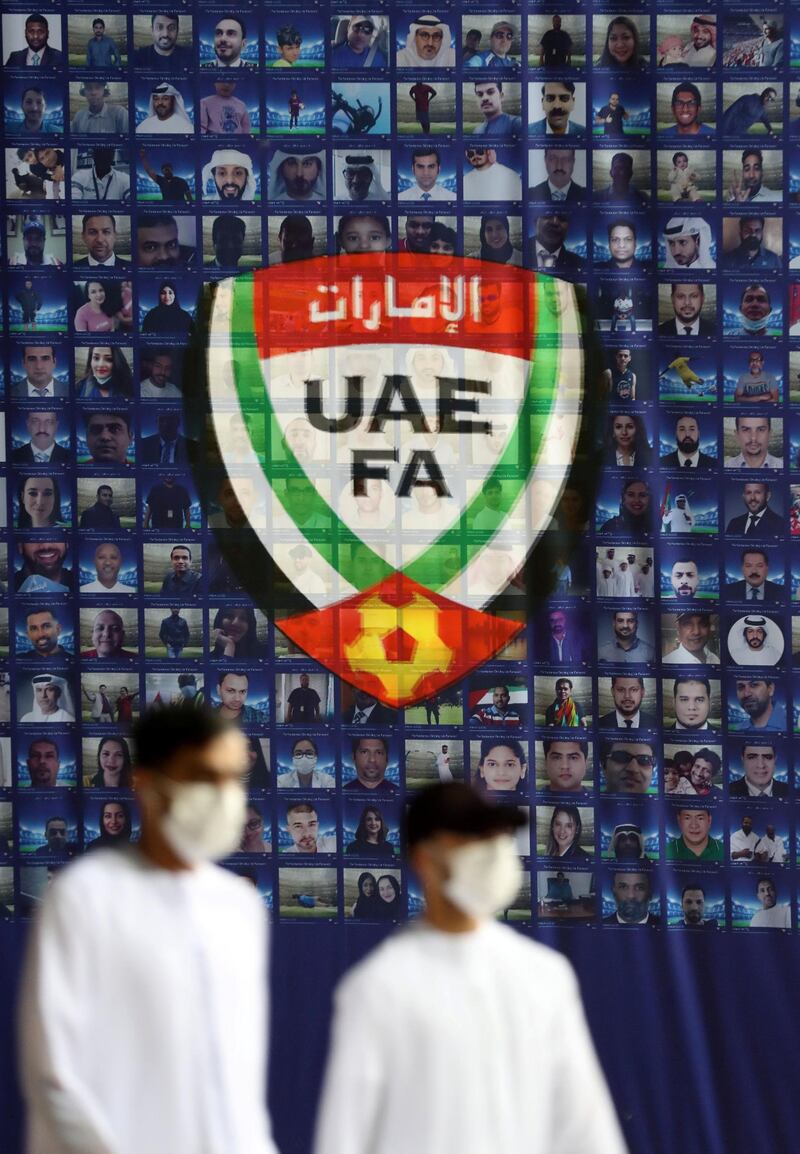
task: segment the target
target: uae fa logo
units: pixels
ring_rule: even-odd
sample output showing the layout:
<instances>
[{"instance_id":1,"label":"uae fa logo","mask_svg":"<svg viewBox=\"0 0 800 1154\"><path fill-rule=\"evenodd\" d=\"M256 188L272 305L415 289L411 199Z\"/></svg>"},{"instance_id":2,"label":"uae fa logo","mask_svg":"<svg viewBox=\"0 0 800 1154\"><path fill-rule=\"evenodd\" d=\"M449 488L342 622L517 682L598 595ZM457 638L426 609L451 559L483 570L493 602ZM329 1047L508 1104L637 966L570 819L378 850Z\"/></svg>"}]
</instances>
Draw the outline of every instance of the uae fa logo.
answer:
<instances>
[{"instance_id":1,"label":"uae fa logo","mask_svg":"<svg viewBox=\"0 0 800 1154\"><path fill-rule=\"evenodd\" d=\"M503 593L550 522L568 472L580 423L583 364L580 318L572 285L521 269L465 259L402 253L321 258L265 269L218 284L211 311L207 358L211 420L229 485L249 519L249 531L313 609L276 616L276 624L296 645L344 679L393 706L404 706L431 696L498 652L523 627L518 616L485 609ZM248 592L263 605L266 567L251 572Z\"/></svg>"}]
</instances>

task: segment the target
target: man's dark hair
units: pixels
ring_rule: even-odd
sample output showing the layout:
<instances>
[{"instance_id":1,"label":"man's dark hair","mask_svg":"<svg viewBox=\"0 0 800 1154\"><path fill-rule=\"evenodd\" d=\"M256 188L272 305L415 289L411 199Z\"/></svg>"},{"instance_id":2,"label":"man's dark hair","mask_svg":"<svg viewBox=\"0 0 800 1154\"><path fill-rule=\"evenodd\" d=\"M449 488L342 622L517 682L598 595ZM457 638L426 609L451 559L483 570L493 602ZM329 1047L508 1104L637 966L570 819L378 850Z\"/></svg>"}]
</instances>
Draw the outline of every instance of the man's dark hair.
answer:
<instances>
[{"instance_id":1,"label":"man's dark hair","mask_svg":"<svg viewBox=\"0 0 800 1154\"><path fill-rule=\"evenodd\" d=\"M93 28L99 25L105 28L105 21L98 17L92 21L92 28Z\"/></svg>"},{"instance_id":2,"label":"man's dark hair","mask_svg":"<svg viewBox=\"0 0 800 1154\"><path fill-rule=\"evenodd\" d=\"M760 875L756 881L756 894L760 884L764 883L768 883L772 885L777 895L778 889L775 879L769 875Z\"/></svg>"},{"instance_id":3,"label":"man's dark hair","mask_svg":"<svg viewBox=\"0 0 800 1154\"><path fill-rule=\"evenodd\" d=\"M675 86L671 98L671 105L674 106L677 100L679 93L689 93L697 103L699 109L702 104L702 98L699 88L691 82L683 82Z\"/></svg>"},{"instance_id":4,"label":"man's dark hair","mask_svg":"<svg viewBox=\"0 0 800 1154\"><path fill-rule=\"evenodd\" d=\"M704 287L702 283L696 282L674 282L671 286L671 296L675 296L674 295L679 283L690 283L694 285L700 291L700 295L704 298Z\"/></svg>"},{"instance_id":5,"label":"man's dark hair","mask_svg":"<svg viewBox=\"0 0 800 1154\"><path fill-rule=\"evenodd\" d=\"M143 214L139 215L137 223L139 229L144 228L153 228L167 225L178 225L174 215L166 213L154 213L152 214Z\"/></svg>"},{"instance_id":6,"label":"man's dark hair","mask_svg":"<svg viewBox=\"0 0 800 1154\"><path fill-rule=\"evenodd\" d=\"M673 696L676 696L679 686L690 682L699 683L704 686L709 697L711 696L711 687L709 679L699 676L686 675L674 680L673 689Z\"/></svg>"},{"instance_id":7,"label":"man's dark hair","mask_svg":"<svg viewBox=\"0 0 800 1154\"><path fill-rule=\"evenodd\" d=\"M559 80L557 81L549 81L546 83L556 83L560 84L568 90L573 96L575 92L575 85L573 82L564 80ZM546 85L542 83L541 94L544 95Z\"/></svg>"},{"instance_id":8,"label":"man's dark hair","mask_svg":"<svg viewBox=\"0 0 800 1154\"><path fill-rule=\"evenodd\" d=\"M773 87L770 86L763 89L760 94L762 101L766 99L770 94L777 97L777 90Z\"/></svg>"},{"instance_id":9,"label":"man's dark hair","mask_svg":"<svg viewBox=\"0 0 800 1154\"><path fill-rule=\"evenodd\" d=\"M688 161L688 154L682 151L678 151L673 154L672 159L674 165L680 156ZM743 154L742 160L744 160L744 156L747 154Z\"/></svg>"},{"instance_id":10,"label":"man's dark hair","mask_svg":"<svg viewBox=\"0 0 800 1154\"><path fill-rule=\"evenodd\" d=\"M246 223L242 218L231 215L219 215L214 220L212 226L212 243L216 243L221 233L238 233L243 239L246 234Z\"/></svg>"},{"instance_id":11,"label":"man's dark hair","mask_svg":"<svg viewBox=\"0 0 800 1154\"><path fill-rule=\"evenodd\" d=\"M427 156L434 156L438 165L441 166L441 158L437 149L430 147L421 147L413 150L411 155L412 163L412 167L415 160Z\"/></svg>"},{"instance_id":12,"label":"man's dark hair","mask_svg":"<svg viewBox=\"0 0 800 1154\"><path fill-rule=\"evenodd\" d=\"M129 433L133 432L131 422L132 420L131 415L123 411L104 409L84 413L84 420L87 431L91 421L94 417L101 416L110 415L122 421L125 425Z\"/></svg>"},{"instance_id":13,"label":"man's dark hair","mask_svg":"<svg viewBox=\"0 0 800 1154\"><path fill-rule=\"evenodd\" d=\"M694 890L702 892L704 899L705 897L705 892L703 884L696 882L692 882L685 884L681 892L681 900L687 892L687 891Z\"/></svg>"},{"instance_id":14,"label":"man's dark hair","mask_svg":"<svg viewBox=\"0 0 800 1154\"><path fill-rule=\"evenodd\" d=\"M503 92L503 83L499 80L495 80L491 77L487 77L478 80L474 82L473 86L475 90L481 84L493 83L499 91Z\"/></svg>"},{"instance_id":15,"label":"man's dark hair","mask_svg":"<svg viewBox=\"0 0 800 1154\"><path fill-rule=\"evenodd\" d=\"M607 226L608 237L610 238L612 231L618 227L627 227L632 231L635 238L637 235L637 230L635 222L629 218L620 217L613 220Z\"/></svg>"},{"instance_id":16,"label":"man's dark hair","mask_svg":"<svg viewBox=\"0 0 800 1154\"><path fill-rule=\"evenodd\" d=\"M761 149L754 147L748 147L742 151L741 158L742 165L749 156L753 156L757 157L758 161L763 164L763 153Z\"/></svg>"},{"instance_id":17,"label":"man's dark hair","mask_svg":"<svg viewBox=\"0 0 800 1154\"><path fill-rule=\"evenodd\" d=\"M735 429L739 429L739 423L740 419L751 419L753 418L743 417L741 418L737 415L735 418ZM771 417L767 416L762 419L765 419L767 423L768 429L771 429Z\"/></svg>"},{"instance_id":18,"label":"man's dark hair","mask_svg":"<svg viewBox=\"0 0 800 1154\"><path fill-rule=\"evenodd\" d=\"M633 679L637 681L642 689L644 689L644 678L638 675L620 674L611 676L611 682L612 688L618 680L625 679Z\"/></svg>"},{"instance_id":19,"label":"man's dark hair","mask_svg":"<svg viewBox=\"0 0 800 1154\"><path fill-rule=\"evenodd\" d=\"M757 554L762 556L767 564L769 563L769 558L765 549L760 547L755 546L753 547L747 547L742 550L741 558L742 564L746 555Z\"/></svg>"},{"instance_id":20,"label":"man's dark hair","mask_svg":"<svg viewBox=\"0 0 800 1154\"><path fill-rule=\"evenodd\" d=\"M643 874L647 879L649 892L652 896L652 877L650 871L641 868L634 871L619 870L612 872L611 877L612 889L615 884L617 876L619 876L627 872L634 872Z\"/></svg>"},{"instance_id":21,"label":"man's dark hair","mask_svg":"<svg viewBox=\"0 0 800 1154\"><path fill-rule=\"evenodd\" d=\"M278 28L276 36L278 46L293 45L302 43L302 36L300 32L294 25L287 24Z\"/></svg>"},{"instance_id":22,"label":"man's dark hair","mask_svg":"<svg viewBox=\"0 0 800 1154\"><path fill-rule=\"evenodd\" d=\"M626 608L612 610L612 620L621 614L632 615L638 626L638 621L639 611L637 610Z\"/></svg>"},{"instance_id":23,"label":"man's dark hair","mask_svg":"<svg viewBox=\"0 0 800 1154\"><path fill-rule=\"evenodd\" d=\"M374 740L380 741L384 748L387 761L390 753L388 740L384 737L379 736L374 738ZM352 755L354 763L357 750L363 739L362 737L352 739ZM367 740L373 740L372 738Z\"/></svg>"},{"instance_id":24,"label":"man's dark hair","mask_svg":"<svg viewBox=\"0 0 800 1154\"><path fill-rule=\"evenodd\" d=\"M215 22L215 27L221 22L225 20L229 20L239 24L243 39L247 36L246 25L243 19L240 15L232 13L228 13L218 16Z\"/></svg>"},{"instance_id":25,"label":"man's dark hair","mask_svg":"<svg viewBox=\"0 0 800 1154\"><path fill-rule=\"evenodd\" d=\"M182 544L178 544L173 547L170 552L170 557L171 559L175 551L179 549L184 550L189 553L190 561L192 558L192 552L190 546Z\"/></svg>"},{"instance_id":26,"label":"man's dark hair","mask_svg":"<svg viewBox=\"0 0 800 1154\"><path fill-rule=\"evenodd\" d=\"M246 670L221 668L218 673L217 680L217 686L221 685L222 681L229 675L233 676L246 678L249 685L249 675Z\"/></svg>"},{"instance_id":27,"label":"man's dark hair","mask_svg":"<svg viewBox=\"0 0 800 1154\"><path fill-rule=\"evenodd\" d=\"M60 815L54 815L47 818L45 824L45 835L51 823L58 821L63 822L67 827L68 825L67 819Z\"/></svg>"},{"instance_id":28,"label":"man's dark hair","mask_svg":"<svg viewBox=\"0 0 800 1154\"><path fill-rule=\"evenodd\" d=\"M25 21L25 25L33 23L38 23L43 24L49 30L49 25L47 20L44 15L38 12L35 12L28 15Z\"/></svg>"},{"instance_id":29,"label":"man's dark hair","mask_svg":"<svg viewBox=\"0 0 800 1154\"><path fill-rule=\"evenodd\" d=\"M116 233L116 219L114 215L108 212L101 211L85 214L82 218L82 232L85 231L88 220L97 217L105 216L111 220L113 229Z\"/></svg>"},{"instance_id":30,"label":"man's dark hair","mask_svg":"<svg viewBox=\"0 0 800 1154\"><path fill-rule=\"evenodd\" d=\"M578 745L585 758L588 758L588 742L582 739L572 738L555 739L551 738L545 738L542 743L545 757L551 748L567 742ZM502 744L509 744L505 740ZM500 744L500 742L495 742L495 744Z\"/></svg>"},{"instance_id":31,"label":"man's dark hair","mask_svg":"<svg viewBox=\"0 0 800 1154\"><path fill-rule=\"evenodd\" d=\"M36 737L29 742L28 749L28 755L30 755L30 751L34 744L46 744L54 748L58 755L59 751L59 747L56 740L44 737Z\"/></svg>"},{"instance_id":32,"label":"man's dark hair","mask_svg":"<svg viewBox=\"0 0 800 1154\"><path fill-rule=\"evenodd\" d=\"M178 752L187 747L199 749L229 731L232 727L227 721L209 710L188 709L181 705L170 705L165 707L145 710L133 727L132 734L138 763L148 769L161 771Z\"/></svg>"},{"instance_id":33,"label":"man's dark hair","mask_svg":"<svg viewBox=\"0 0 800 1154\"><path fill-rule=\"evenodd\" d=\"M179 15L176 13L168 13L156 12L151 17L151 28L153 27L156 16L161 15L165 16L169 20L174 20L179 27Z\"/></svg>"},{"instance_id":34,"label":"man's dark hair","mask_svg":"<svg viewBox=\"0 0 800 1154\"><path fill-rule=\"evenodd\" d=\"M710 762L715 774L721 769L721 760L718 754L714 751L706 747L702 747L693 751L693 761L700 759Z\"/></svg>"}]
</instances>

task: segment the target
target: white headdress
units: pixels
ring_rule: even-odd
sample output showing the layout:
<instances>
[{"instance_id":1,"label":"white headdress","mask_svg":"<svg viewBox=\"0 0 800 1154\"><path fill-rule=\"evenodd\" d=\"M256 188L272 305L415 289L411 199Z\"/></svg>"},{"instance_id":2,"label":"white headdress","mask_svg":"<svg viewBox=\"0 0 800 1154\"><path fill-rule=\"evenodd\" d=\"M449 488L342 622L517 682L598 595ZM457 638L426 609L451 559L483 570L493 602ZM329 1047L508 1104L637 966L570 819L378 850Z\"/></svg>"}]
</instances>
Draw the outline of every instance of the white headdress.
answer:
<instances>
[{"instance_id":1,"label":"white headdress","mask_svg":"<svg viewBox=\"0 0 800 1154\"><path fill-rule=\"evenodd\" d=\"M693 235L699 237L698 259L690 266L694 268L712 269L716 267L711 250L712 239L710 227L706 221L701 218L691 217L672 217L667 221L664 231L665 242L680 236ZM678 264L674 259L667 242L665 267L673 269L684 269L688 266Z\"/></svg>"},{"instance_id":2,"label":"white headdress","mask_svg":"<svg viewBox=\"0 0 800 1154\"><path fill-rule=\"evenodd\" d=\"M420 18L410 24L406 46L397 53L397 66L407 68L432 68L455 67L455 51L451 44L450 26L431 14ZM435 56L430 59L424 59L418 55L415 37L417 30L424 30L430 31L441 29L443 34L442 44Z\"/></svg>"},{"instance_id":3,"label":"white headdress","mask_svg":"<svg viewBox=\"0 0 800 1154\"><path fill-rule=\"evenodd\" d=\"M234 149L218 149L213 152L208 163L203 167L201 188L204 199L209 200L221 200L214 176L214 169L218 166L240 166L247 170L247 181L242 195L239 199L243 201L254 201L256 190L256 184L252 159L247 153Z\"/></svg>"}]
</instances>

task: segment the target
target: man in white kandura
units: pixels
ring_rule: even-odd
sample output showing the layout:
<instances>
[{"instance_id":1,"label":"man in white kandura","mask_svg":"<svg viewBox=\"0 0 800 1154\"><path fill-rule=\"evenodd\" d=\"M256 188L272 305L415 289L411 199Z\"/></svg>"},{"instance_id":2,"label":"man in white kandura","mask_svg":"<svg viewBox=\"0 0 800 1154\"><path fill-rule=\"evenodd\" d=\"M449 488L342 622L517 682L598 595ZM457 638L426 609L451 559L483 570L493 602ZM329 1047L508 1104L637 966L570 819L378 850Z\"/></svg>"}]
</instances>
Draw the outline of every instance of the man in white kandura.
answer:
<instances>
[{"instance_id":1,"label":"man in white kandura","mask_svg":"<svg viewBox=\"0 0 800 1154\"><path fill-rule=\"evenodd\" d=\"M562 956L494 921L494 914L511 906L523 878L513 832L526 821L515 807L490 805L462 782L440 783L419 794L409 806L405 833L410 861L423 888L425 915L381 945L345 977L336 991L332 1042L316 1136L316 1154L490 1154L497 1151L554 1154L624 1154L625 1145L587 1027L574 972Z\"/></svg>"},{"instance_id":2,"label":"man in white kandura","mask_svg":"<svg viewBox=\"0 0 800 1154\"><path fill-rule=\"evenodd\" d=\"M21 1007L22 1081L28 1109L27 1154L207 1154L240 1151L249 1154L276 1154L265 1104L266 914L262 903L251 884L209 863L238 847L246 815L247 741L240 732L214 714L173 706L144 714L134 733L138 759L134 780L141 811L141 841L125 849L101 849L59 873L42 904L27 961Z\"/></svg>"}]
</instances>

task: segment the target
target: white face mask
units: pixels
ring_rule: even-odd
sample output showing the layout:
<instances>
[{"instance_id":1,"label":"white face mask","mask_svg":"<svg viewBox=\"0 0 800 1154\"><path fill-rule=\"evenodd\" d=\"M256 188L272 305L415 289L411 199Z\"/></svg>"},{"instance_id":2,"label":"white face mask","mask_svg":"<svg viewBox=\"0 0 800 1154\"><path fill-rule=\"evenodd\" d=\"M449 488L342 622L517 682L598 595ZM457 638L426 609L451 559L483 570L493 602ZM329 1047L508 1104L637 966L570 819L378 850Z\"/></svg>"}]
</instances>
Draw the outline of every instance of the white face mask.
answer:
<instances>
[{"instance_id":1,"label":"white face mask","mask_svg":"<svg viewBox=\"0 0 800 1154\"><path fill-rule=\"evenodd\" d=\"M513 836L505 834L470 843L447 854L450 875L443 887L444 895L466 915L476 918L487 918L508 907L519 892L523 873Z\"/></svg>"},{"instance_id":2,"label":"white face mask","mask_svg":"<svg viewBox=\"0 0 800 1154\"><path fill-rule=\"evenodd\" d=\"M163 777L157 787L158 792L166 793L171 800L169 810L160 818L162 835L176 855L188 864L196 864L225 857L239 846L246 817L247 794L240 782L230 781L220 786L204 782L174 782Z\"/></svg>"},{"instance_id":3,"label":"white face mask","mask_svg":"<svg viewBox=\"0 0 800 1154\"><path fill-rule=\"evenodd\" d=\"M304 756L293 756L292 761L294 770L299 774L303 775L307 775L313 772L317 764L317 756L310 758Z\"/></svg>"},{"instance_id":4,"label":"white face mask","mask_svg":"<svg viewBox=\"0 0 800 1154\"><path fill-rule=\"evenodd\" d=\"M774 310L771 309L769 313L763 318L755 320L748 318L742 314L741 317L741 325L746 332L759 332L768 327L773 323Z\"/></svg>"}]
</instances>

